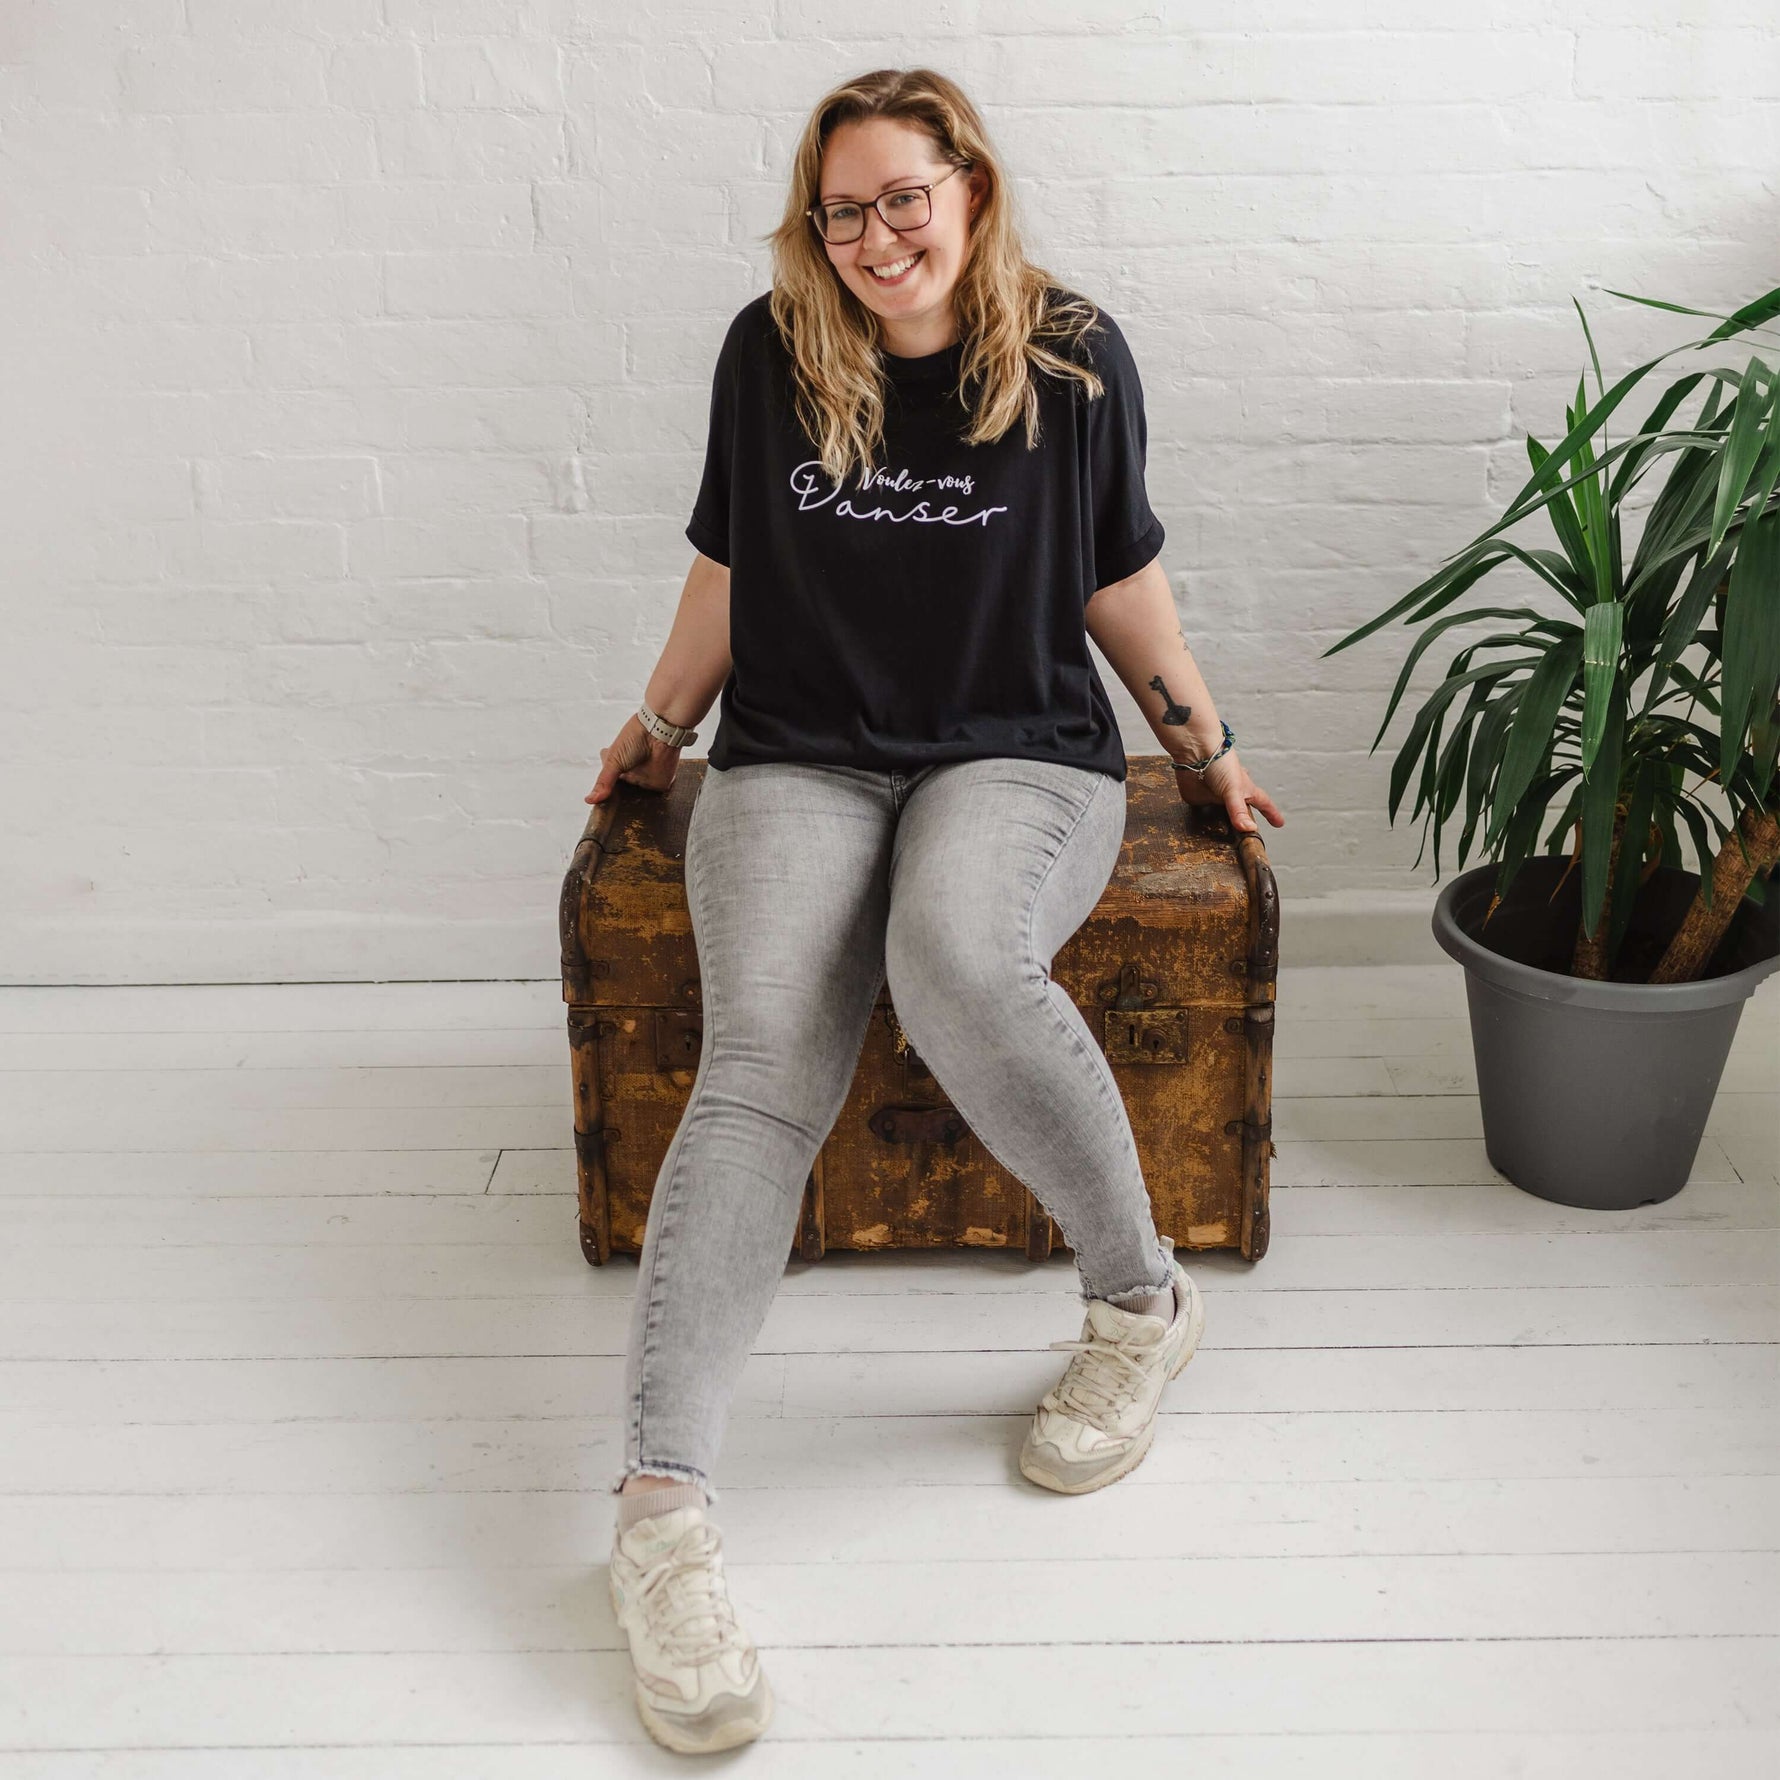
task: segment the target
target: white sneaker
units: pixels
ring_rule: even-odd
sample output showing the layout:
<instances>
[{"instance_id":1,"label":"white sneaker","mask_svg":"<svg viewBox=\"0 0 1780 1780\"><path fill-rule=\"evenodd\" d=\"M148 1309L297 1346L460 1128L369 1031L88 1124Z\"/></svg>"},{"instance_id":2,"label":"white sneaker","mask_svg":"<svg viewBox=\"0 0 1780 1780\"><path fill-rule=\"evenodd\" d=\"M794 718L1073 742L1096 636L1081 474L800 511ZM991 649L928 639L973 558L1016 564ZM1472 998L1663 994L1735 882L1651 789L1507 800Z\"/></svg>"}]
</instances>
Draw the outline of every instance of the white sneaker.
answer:
<instances>
[{"instance_id":1,"label":"white sneaker","mask_svg":"<svg viewBox=\"0 0 1780 1780\"><path fill-rule=\"evenodd\" d=\"M1182 1370L1195 1351L1204 1327L1204 1300L1177 1258L1174 1263L1174 1317L1168 1322L1096 1300L1088 1304L1080 1340L1050 1343L1074 1354L1058 1384L1041 1399L1028 1428L1019 1463L1026 1478L1060 1493L1085 1493L1117 1480L1139 1465L1152 1444L1163 1386ZM1173 1239L1162 1237L1172 1259Z\"/></svg>"},{"instance_id":2,"label":"white sneaker","mask_svg":"<svg viewBox=\"0 0 1780 1780\"><path fill-rule=\"evenodd\" d=\"M674 1752L696 1754L728 1749L758 1737L772 1716L773 1696L756 1649L736 1621L723 1570L720 1530L693 1504L642 1520L615 1537L608 1572L614 1613L629 1639L638 1709L644 1726L659 1743Z\"/></svg>"}]
</instances>

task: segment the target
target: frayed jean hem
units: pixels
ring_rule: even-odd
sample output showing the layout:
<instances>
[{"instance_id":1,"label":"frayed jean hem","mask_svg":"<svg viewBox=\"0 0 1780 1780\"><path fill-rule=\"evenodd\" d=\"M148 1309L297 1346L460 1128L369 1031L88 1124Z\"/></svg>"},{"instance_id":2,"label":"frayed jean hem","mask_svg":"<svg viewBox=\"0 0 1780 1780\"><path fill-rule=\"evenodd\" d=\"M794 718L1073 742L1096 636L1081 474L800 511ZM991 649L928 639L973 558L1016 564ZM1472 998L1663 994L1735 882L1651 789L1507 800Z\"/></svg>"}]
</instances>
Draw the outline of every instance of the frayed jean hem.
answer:
<instances>
[{"instance_id":1,"label":"frayed jean hem","mask_svg":"<svg viewBox=\"0 0 1780 1780\"><path fill-rule=\"evenodd\" d=\"M720 1498L711 1483L708 1474L695 1466L669 1461L639 1461L626 1464L619 1478L610 1487L610 1494L622 1494L624 1482L636 1475L670 1476L685 1482L695 1483L703 1489L709 1504L714 1505Z\"/></svg>"},{"instance_id":2,"label":"frayed jean hem","mask_svg":"<svg viewBox=\"0 0 1780 1780\"><path fill-rule=\"evenodd\" d=\"M1134 1304L1172 1288L1174 1281L1174 1259L1171 1247L1159 1240L1156 1250L1163 1270L1163 1276L1157 1284L1136 1287L1108 1293L1094 1291L1083 1281L1078 1281L1078 1300L1084 1307L1095 1301L1108 1302L1119 1308L1129 1308Z\"/></svg>"}]
</instances>

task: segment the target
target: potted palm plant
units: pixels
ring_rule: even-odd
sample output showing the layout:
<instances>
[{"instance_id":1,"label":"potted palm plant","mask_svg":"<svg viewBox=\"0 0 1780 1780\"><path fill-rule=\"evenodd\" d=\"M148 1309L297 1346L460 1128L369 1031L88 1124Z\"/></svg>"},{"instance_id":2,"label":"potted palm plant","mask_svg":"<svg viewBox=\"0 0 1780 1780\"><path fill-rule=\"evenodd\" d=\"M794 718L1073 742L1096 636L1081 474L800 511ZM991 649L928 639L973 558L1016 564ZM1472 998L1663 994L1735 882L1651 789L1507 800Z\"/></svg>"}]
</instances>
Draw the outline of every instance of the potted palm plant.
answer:
<instances>
[{"instance_id":1,"label":"potted palm plant","mask_svg":"<svg viewBox=\"0 0 1780 1780\"><path fill-rule=\"evenodd\" d=\"M1440 892L1432 921L1437 942L1463 965L1488 1158L1511 1182L1545 1199L1592 1208L1626 1208L1671 1197L1687 1182L1745 999L1780 962L1780 896L1767 881L1780 853L1780 707L1780 374L1762 358L1689 372L1668 385L1635 432L1612 442L1608 421L1663 360L1759 331L1780 313L1780 288L1725 316L1613 291L1646 306L1720 321L1711 333L1638 366L1606 389L1588 320L1577 304L1599 394L1591 406L1580 378L1563 439L1550 450L1527 438L1532 473L1500 519L1392 606L1329 648L1330 656L1396 620L1423 627L1404 663L1372 749L1376 750L1422 653L1451 628L1499 620L1489 634L1460 648L1397 753L1389 785L1392 822L1413 776L1416 814L1432 825L1437 879L1442 826L1462 810L1458 864L1476 844L1488 863L1463 871ZM1510 561L1531 574L1538 604L1480 605L1465 600L1489 572ZM1621 540L1627 497L1660 465L1667 467L1628 561ZM1504 534L1542 512L1558 548L1519 544ZM1686 869L1678 836L1684 826L1699 865ZM1698 390L1701 409L1690 422L1676 417Z\"/></svg>"}]
</instances>

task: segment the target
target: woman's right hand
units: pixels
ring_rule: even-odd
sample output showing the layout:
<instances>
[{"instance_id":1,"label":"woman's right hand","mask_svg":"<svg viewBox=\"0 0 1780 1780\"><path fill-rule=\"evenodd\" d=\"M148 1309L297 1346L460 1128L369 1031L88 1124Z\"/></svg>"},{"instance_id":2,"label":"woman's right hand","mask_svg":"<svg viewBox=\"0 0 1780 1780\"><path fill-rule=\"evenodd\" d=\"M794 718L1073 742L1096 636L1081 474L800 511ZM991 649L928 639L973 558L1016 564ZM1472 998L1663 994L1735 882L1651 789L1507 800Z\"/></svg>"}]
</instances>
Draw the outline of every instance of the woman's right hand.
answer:
<instances>
[{"instance_id":1,"label":"woman's right hand","mask_svg":"<svg viewBox=\"0 0 1780 1780\"><path fill-rule=\"evenodd\" d=\"M663 743L645 729L634 713L625 723L611 745L600 750L602 766L594 787L584 799L585 803L600 805L609 798L619 780L647 789L664 792L671 787L677 772L680 748Z\"/></svg>"}]
</instances>

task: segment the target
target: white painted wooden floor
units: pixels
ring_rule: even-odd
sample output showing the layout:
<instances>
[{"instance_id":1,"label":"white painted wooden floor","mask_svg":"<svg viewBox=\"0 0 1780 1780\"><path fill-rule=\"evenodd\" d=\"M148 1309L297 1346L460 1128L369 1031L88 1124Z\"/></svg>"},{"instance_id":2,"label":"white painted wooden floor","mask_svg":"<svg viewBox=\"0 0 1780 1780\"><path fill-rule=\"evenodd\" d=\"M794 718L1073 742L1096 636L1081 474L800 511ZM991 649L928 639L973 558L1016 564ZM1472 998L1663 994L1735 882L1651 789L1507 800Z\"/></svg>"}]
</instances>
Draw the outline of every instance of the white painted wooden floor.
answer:
<instances>
[{"instance_id":1,"label":"white painted wooden floor","mask_svg":"<svg viewBox=\"0 0 1780 1780\"><path fill-rule=\"evenodd\" d=\"M1279 993L1272 1251L1253 1267L1226 1253L1190 1257L1209 1307L1205 1346L1168 1393L1156 1449L1130 1479L1081 1500L1045 1494L1015 1470L1023 1424L1080 1324L1067 1256L837 1254L790 1270L745 1374L717 1482L734 1594L769 1664L780 1706L765 1740L705 1764L776 1777L1179 1775L1454 1780L1738 1780L1775 1774L1780 1743L1780 980L1750 1001L1693 1179L1670 1203L1623 1215L1576 1212L1522 1195L1485 1162L1458 967L1284 970ZM557 985L548 983L0 990L0 1773L13 1780L561 1780L685 1771L641 1733L603 1578L621 1433L615 1418L634 1256L590 1269L575 1243L566 1041Z\"/></svg>"}]
</instances>

